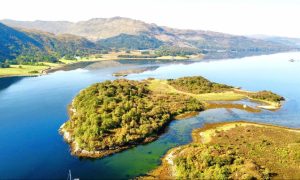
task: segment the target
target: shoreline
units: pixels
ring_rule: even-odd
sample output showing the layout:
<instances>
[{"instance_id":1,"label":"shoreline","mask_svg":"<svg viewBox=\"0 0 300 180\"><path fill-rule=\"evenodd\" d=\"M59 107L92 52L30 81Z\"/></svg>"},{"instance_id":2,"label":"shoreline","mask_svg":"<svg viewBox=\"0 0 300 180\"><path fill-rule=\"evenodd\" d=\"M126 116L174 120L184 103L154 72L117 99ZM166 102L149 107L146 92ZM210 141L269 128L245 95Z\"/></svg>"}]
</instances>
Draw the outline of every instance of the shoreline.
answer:
<instances>
[{"instance_id":1,"label":"shoreline","mask_svg":"<svg viewBox=\"0 0 300 180\"><path fill-rule=\"evenodd\" d=\"M196 58L198 57L193 58L169 57L160 57L156 58L111 58L95 59L83 60L79 60L65 64L55 63L55 66L51 66L51 65L48 66L43 69L38 73L29 74L28 72L19 74L6 74L0 75L0 78L5 78L9 77L22 76L30 77L46 75L60 70L64 70L65 68L69 66L73 66L82 63L93 63L106 61L110 61L129 60L133 60L137 61L142 60L151 60L155 61L157 60L168 61L172 61L174 60L179 61L194 60L198 59L201 60L204 58ZM37 66L35 67L39 67L41 66ZM1 72L1 67L0 70Z\"/></svg>"},{"instance_id":2,"label":"shoreline","mask_svg":"<svg viewBox=\"0 0 300 180\"><path fill-rule=\"evenodd\" d=\"M108 147L101 149L90 151L86 149L81 149L75 140L76 139L71 139L72 131L70 128L71 132L67 131L64 127L65 123L59 128L59 131L63 136L66 142L70 144L71 153L76 156L80 157L93 158L100 158L122 151L133 147L139 145L151 142L158 138L164 133L168 126L170 122L175 120L191 118L206 110L219 108L236 109L243 110L252 113L262 112L260 111L263 109L258 106L253 107L245 104L241 104L230 101L233 103L215 102L217 101L212 102L198 99L198 101L203 104L203 108L195 111L188 111L182 112L179 114L172 116L167 123L158 129L156 133L151 135L148 137L144 137L140 139L136 139L136 141L130 141L125 144L121 146L114 146ZM76 109L73 106L72 102L68 107L69 117L76 113ZM192 97L197 94L185 93L183 94L188 94ZM249 99L250 101L254 101L246 96L242 99ZM150 80L150 84L153 82L157 82L157 80L153 79L155 80ZM152 87L152 91L155 92L155 88ZM247 91L248 94L254 92ZM176 94L180 96L181 92ZM260 100L255 101L262 103ZM236 92L234 89L231 91ZM162 93L168 93L166 92L159 92ZM276 107L279 109L281 106ZM177 91L180 92L182 91ZM271 107L271 102L270 105Z\"/></svg>"},{"instance_id":3,"label":"shoreline","mask_svg":"<svg viewBox=\"0 0 300 180\"><path fill-rule=\"evenodd\" d=\"M83 158L101 158L112 155L119 152L129 149L136 146L146 144L154 141L158 139L161 135L165 133L170 122L176 120L183 120L197 116L200 113L210 109L216 109L214 108L205 106L207 107L202 111L197 111L185 112L176 116L168 123L163 127L161 129L157 135L155 136L151 136L144 139L143 141L135 142L131 144L121 147L115 147L115 149L111 149L90 151L84 149L80 149L78 145L75 140L71 138L71 132L68 132L64 127L65 123L59 128L59 132L63 137L63 138L70 146L70 150L72 155ZM213 104L218 106L215 108L230 108L244 110L248 112L255 113L259 112L262 110L252 108L248 106L248 107L245 108L242 104L225 104L222 103L218 104ZM69 114L70 113L74 113L77 111L70 105L68 109ZM225 124L227 123L226 121Z\"/></svg>"},{"instance_id":4,"label":"shoreline","mask_svg":"<svg viewBox=\"0 0 300 180\"><path fill-rule=\"evenodd\" d=\"M70 147L70 151L72 155L82 158L103 158L114 154L131 148L136 146L145 144L150 143L158 139L161 135L165 133L169 124L172 120L171 121L161 128L156 136L150 136L145 138L144 140L132 143L122 147L115 147L115 149L110 149L90 151L83 149L80 148L75 140L71 138L71 132L68 131L64 128L65 124L64 122L60 127L58 131L63 137L64 141L68 143ZM181 114L174 117L173 120L184 120L184 119L193 117L197 115L202 111L194 111L190 112L186 112ZM71 104L68 109L69 114L70 113L75 113L76 111L75 109L71 107Z\"/></svg>"},{"instance_id":5,"label":"shoreline","mask_svg":"<svg viewBox=\"0 0 300 180\"><path fill-rule=\"evenodd\" d=\"M286 100L283 100L279 102L273 102L260 99L255 99L250 97L249 94L258 93L256 92L255 92L244 90L238 88L234 88L233 91L234 92L246 95L247 97L250 101L259 103L261 105L257 105L256 107L262 109L270 110L271 111L275 111L279 110L282 106L282 103Z\"/></svg>"},{"instance_id":6,"label":"shoreline","mask_svg":"<svg viewBox=\"0 0 300 180\"><path fill-rule=\"evenodd\" d=\"M151 171L144 176L139 177L136 179L162 179L160 178L167 179L176 179L176 171L174 165L174 159L176 156L176 152L177 152L186 146L196 143L207 144L211 142L213 137L216 137L216 132L227 131L232 129L236 127L243 127L252 126L268 128L292 132L300 133L300 128L292 128L283 126L264 123L260 123L240 120L240 121L223 122L213 123L206 123L203 127L195 129L191 132L192 137L192 141L190 143L173 148L167 151L165 155L161 159L161 164L155 169Z\"/></svg>"},{"instance_id":7,"label":"shoreline","mask_svg":"<svg viewBox=\"0 0 300 180\"><path fill-rule=\"evenodd\" d=\"M39 76L44 75L49 73L47 71L55 72L68 65L76 64L82 62L99 62L103 61L124 60L163 60L170 61L174 60L178 61L195 60L213 60L228 59L228 57L224 57L212 58L204 54L202 54L192 55L188 57L174 56L163 56L155 58L124 58L118 57L113 53L109 54L103 54L103 57L99 58L85 59L84 57L83 60L69 60L70 62L66 64L61 64L57 63L53 64L53 66L49 65L45 65L48 66L48 67L39 71L42 71L39 73L29 74L28 72L19 74L4 74L0 75L0 79L3 78L7 77L24 76L28 77L35 76ZM255 55L253 56L260 56L265 55L276 54L294 52L299 52L297 51L283 51L285 52L280 52L260 54ZM252 57L253 55L248 55L246 56L241 56L244 57ZM242 58L238 56L237 57L233 57L233 59L236 58ZM46 62L39 62L42 63L48 63ZM66 60L60 59L61 60L65 61ZM0 70L1 72L1 67Z\"/></svg>"},{"instance_id":8,"label":"shoreline","mask_svg":"<svg viewBox=\"0 0 300 180\"><path fill-rule=\"evenodd\" d=\"M155 141L158 137L159 139L159 135L145 138L143 141L134 143L135 144L131 144L121 147L116 147L113 149L98 150L90 151L83 149L80 148L78 144L75 140L71 138L71 133L69 132L65 129L64 128L65 123L59 128L59 132L63 137L63 138L70 146L70 150L71 154L77 157L82 158L103 158L107 156L113 155L116 153L129 149L138 145L141 145L149 143Z\"/></svg>"}]
</instances>

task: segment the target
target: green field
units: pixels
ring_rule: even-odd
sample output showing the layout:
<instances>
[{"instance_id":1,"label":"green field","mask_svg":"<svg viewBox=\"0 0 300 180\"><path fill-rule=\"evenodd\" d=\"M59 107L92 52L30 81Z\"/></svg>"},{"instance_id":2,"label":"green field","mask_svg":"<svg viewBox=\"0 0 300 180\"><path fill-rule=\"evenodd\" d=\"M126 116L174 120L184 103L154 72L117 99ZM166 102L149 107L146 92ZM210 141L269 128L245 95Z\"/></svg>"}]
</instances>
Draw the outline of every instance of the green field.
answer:
<instances>
[{"instance_id":1,"label":"green field","mask_svg":"<svg viewBox=\"0 0 300 180\"><path fill-rule=\"evenodd\" d=\"M32 65L11 65L10 68L1 68L0 71L0 77L9 76L22 76L22 75L26 76L35 75L39 75L42 71L47 69L51 67L56 67L60 66L60 64L50 63L43 63L46 64L42 66Z\"/></svg>"}]
</instances>

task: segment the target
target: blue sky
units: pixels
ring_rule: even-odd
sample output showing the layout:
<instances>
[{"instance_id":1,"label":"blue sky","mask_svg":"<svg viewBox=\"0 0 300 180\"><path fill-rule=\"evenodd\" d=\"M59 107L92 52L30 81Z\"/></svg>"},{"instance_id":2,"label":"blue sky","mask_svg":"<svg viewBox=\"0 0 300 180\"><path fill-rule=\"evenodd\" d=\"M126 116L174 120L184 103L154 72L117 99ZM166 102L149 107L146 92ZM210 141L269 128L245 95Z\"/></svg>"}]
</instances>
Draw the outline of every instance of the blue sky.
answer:
<instances>
[{"instance_id":1,"label":"blue sky","mask_svg":"<svg viewBox=\"0 0 300 180\"><path fill-rule=\"evenodd\" d=\"M298 22L300 15L300 0L206 0L2 0L0 8L0 19L31 20L58 20L79 21L94 18L121 16L142 20L151 23L177 28L210 30L234 34L245 35L258 34L275 35L293 37L300 37L300 26Z\"/></svg>"}]
</instances>

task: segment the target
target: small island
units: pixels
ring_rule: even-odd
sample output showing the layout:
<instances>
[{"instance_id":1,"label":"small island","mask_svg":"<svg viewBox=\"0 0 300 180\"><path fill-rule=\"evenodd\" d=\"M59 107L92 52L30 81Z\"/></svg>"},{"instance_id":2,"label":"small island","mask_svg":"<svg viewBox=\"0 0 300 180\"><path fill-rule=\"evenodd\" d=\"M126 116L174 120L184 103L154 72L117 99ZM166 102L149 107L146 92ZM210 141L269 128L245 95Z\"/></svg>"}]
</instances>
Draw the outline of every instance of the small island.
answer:
<instances>
[{"instance_id":1,"label":"small island","mask_svg":"<svg viewBox=\"0 0 300 180\"><path fill-rule=\"evenodd\" d=\"M111 81L107 81L95 84L81 91L74 99L70 105L69 110L70 119L62 125L59 131L70 145L72 154L79 157L100 158L132 147L137 145L154 141L162 133L169 122L175 119L181 119L193 116L199 112L211 107L211 102L220 101L232 101L246 99L254 100L265 104L273 109L280 108L280 102L284 99L280 96L269 91L253 92L243 91L227 85L212 82L200 76L186 77L176 79L160 80L151 78L143 81L137 81L122 79ZM248 109L244 105L243 108Z\"/></svg>"},{"instance_id":2,"label":"small island","mask_svg":"<svg viewBox=\"0 0 300 180\"><path fill-rule=\"evenodd\" d=\"M274 179L300 179L300 129L293 129L271 125L240 121L238 122L231 122L211 124L207 124L202 128L194 130L192 134L193 142L189 144L171 149L163 159L162 165L147 175L138 179Z\"/></svg>"},{"instance_id":3,"label":"small island","mask_svg":"<svg viewBox=\"0 0 300 180\"><path fill-rule=\"evenodd\" d=\"M131 74L137 74L142 73L146 71L152 71L158 68L160 66L148 66L150 67L146 67L131 69L123 70L113 73L113 76L118 77L125 77Z\"/></svg>"}]
</instances>

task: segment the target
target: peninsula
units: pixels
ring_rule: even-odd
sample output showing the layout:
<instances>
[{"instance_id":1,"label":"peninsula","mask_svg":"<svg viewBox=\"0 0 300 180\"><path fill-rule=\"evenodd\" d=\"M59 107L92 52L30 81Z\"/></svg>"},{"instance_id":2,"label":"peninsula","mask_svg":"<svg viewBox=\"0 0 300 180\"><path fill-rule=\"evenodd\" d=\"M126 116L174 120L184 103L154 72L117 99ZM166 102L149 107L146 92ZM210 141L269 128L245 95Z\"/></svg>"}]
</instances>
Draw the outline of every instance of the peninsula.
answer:
<instances>
[{"instance_id":1,"label":"peninsula","mask_svg":"<svg viewBox=\"0 0 300 180\"><path fill-rule=\"evenodd\" d=\"M140 179L274 179L300 179L300 164L299 160L300 156L300 145L299 140L300 130L265 124L262 124L240 121L238 122L230 122L211 124L207 124L202 128L194 130L192 134L193 142L189 144L171 149L163 158L162 165L144 177L140 177Z\"/></svg>"},{"instance_id":2,"label":"peninsula","mask_svg":"<svg viewBox=\"0 0 300 180\"><path fill-rule=\"evenodd\" d=\"M233 101L245 99L254 100L266 104L274 109L279 108L282 97L269 91L251 92L239 90L227 85L212 82L200 76L186 77L176 79L161 80L155 79L149 79L141 81L137 81L122 79L111 81L107 81L95 84L81 91L73 100L69 108L70 119L60 127L60 131L66 141L70 144L72 154L81 157L99 158L127 149L136 145L153 141L161 134L170 121L176 119L180 119L192 116L203 110L210 108L211 101ZM243 108L248 109L244 105Z\"/></svg>"}]
</instances>

